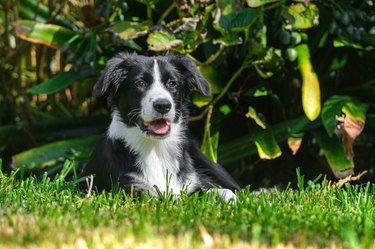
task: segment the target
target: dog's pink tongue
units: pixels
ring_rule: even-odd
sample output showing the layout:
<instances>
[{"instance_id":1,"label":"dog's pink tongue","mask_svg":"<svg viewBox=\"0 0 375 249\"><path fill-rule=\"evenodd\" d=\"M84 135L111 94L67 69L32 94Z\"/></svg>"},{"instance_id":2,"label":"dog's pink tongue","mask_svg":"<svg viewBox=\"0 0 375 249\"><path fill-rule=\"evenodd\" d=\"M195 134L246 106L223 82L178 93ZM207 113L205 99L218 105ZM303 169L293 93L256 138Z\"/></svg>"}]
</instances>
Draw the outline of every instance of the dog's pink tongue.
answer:
<instances>
[{"instance_id":1,"label":"dog's pink tongue","mask_svg":"<svg viewBox=\"0 0 375 249\"><path fill-rule=\"evenodd\" d=\"M170 128L170 123L168 121L164 120L160 120L150 123L149 128L156 134L160 135L164 135L168 133Z\"/></svg>"}]
</instances>

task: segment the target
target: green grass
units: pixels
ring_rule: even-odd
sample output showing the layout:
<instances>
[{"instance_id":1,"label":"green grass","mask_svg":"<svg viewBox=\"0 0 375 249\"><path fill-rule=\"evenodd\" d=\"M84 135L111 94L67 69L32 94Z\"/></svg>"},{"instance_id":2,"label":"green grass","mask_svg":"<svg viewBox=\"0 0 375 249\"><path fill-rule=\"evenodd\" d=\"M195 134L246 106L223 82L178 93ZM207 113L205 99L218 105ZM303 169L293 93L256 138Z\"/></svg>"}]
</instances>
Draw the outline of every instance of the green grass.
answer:
<instances>
[{"instance_id":1,"label":"green grass","mask_svg":"<svg viewBox=\"0 0 375 249\"><path fill-rule=\"evenodd\" d=\"M303 183L303 177L298 174L300 190L287 189L270 193L252 193L248 187L238 194L238 202L231 206L217 197L210 197L206 194L189 196L183 195L178 201L166 196L160 200L143 196L138 199L129 198L121 191L110 193L94 194L87 198L76 189L75 185L64 179L69 170L64 170L53 181L46 177L39 180L32 176L20 181L21 174L12 173L7 176L0 174L0 248L73 248L135 248L139 247L164 248L247 248L289 246L297 248L312 247L374 248L375 215L374 194L375 186L371 184L359 186L344 185L340 187L329 187L327 181Z\"/></svg>"}]
</instances>

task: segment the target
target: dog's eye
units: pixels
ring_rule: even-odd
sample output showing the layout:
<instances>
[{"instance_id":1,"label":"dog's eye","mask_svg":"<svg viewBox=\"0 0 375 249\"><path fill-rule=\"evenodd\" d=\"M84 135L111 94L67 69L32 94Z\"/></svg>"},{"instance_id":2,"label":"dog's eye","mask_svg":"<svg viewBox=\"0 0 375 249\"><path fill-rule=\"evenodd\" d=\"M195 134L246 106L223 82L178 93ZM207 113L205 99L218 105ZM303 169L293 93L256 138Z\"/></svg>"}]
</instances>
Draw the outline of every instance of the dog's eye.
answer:
<instances>
[{"instance_id":1,"label":"dog's eye","mask_svg":"<svg viewBox=\"0 0 375 249\"><path fill-rule=\"evenodd\" d=\"M147 86L145 81L141 80L139 80L134 83L136 87L141 88L145 88Z\"/></svg>"},{"instance_id":2,"label":"dog's eye","mask_svg":"<svg viewBox=\"0 0 375 249\"><path fill-rule=\"evenodd\" d=\"M172 80L169 80L166 84L167 87L170 88L175 88L177 86L177 82Z\"/></svg>"}]
</instances>

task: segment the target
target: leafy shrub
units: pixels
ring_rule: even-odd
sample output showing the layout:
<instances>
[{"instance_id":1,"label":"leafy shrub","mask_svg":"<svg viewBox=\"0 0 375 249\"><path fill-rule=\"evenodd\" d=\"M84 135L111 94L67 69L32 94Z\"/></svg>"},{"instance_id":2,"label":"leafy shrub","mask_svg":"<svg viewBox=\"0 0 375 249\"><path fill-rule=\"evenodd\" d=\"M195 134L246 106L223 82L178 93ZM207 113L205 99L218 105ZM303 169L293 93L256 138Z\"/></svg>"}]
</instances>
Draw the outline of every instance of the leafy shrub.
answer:
<instances>
[{"instance_id":1,"label":"leafy shrub","mask_svg":"<svg viewBox=\"0 0 375 249\"><path fill-rule=\"evenodd\" d=\"M64 145L56 142L13 156L13 166L32 165L36 168L54 165L58 158L75 157L84 162L89 152L82 153L75 137L86 135L95 135L104 130L107 119L94 118L106 112L103 103L95 102L91 95L92 85L108 59L119 51L134 51L148 55L162 55L169 51L185 55L195 61L199 69L212 85L213 95L210 99L195 92L192 99L194 107L190 121L202 138L202 149L207 156L229 168L240 170L239 161L246 169L253 168L256 157L278 163L282 160L290 163L293 156L303 158L301 164L328 165L337 178L353 174L354 164L364 165L374 161L373 147L375 74L373 68L375 39L374 12L368 1L294 1L260 0L234 1L223 0L179 1L140 0L136 1L96 1L95 5L59 2L53 5L51 1L21 0L18 6L11 8L10 4L2 3L1 18L10 27L9 20L15 23L3 36L8 41L17 36L15 45L3 41L0 46L16 54L12 58L19 64L1 63L1 71L11 75L11 71L17 69L19 74L10 76L20 86L13 90L18 101L8 100L6 107L16 111L3 122L0 133L4 153L13 154L37 145L69 138ZM0 95L4 102L7 98L8 90ZM86 146L90 147L95 139L88 138ZM60 123L61 135L55 135ZM26 135L31 144L23 144ZM204 124L204 133L200 134L200 126ZM3 76L2 85L9 85ZM353 157L358 150L361 157ZM21 129L23 134L13 135ZM59 153L50 154L51 149ZM42 153L36 158L35 153Z\"/></svg>"}]
</instances>

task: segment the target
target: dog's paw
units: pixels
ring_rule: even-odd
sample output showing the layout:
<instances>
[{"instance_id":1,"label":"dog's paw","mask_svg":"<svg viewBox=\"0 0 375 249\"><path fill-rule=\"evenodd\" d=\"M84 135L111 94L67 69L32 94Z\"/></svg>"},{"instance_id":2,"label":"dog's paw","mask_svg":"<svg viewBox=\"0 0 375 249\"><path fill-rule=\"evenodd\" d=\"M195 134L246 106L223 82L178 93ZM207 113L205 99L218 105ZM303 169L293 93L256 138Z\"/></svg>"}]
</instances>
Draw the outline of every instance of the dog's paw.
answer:
<instances>
[{"instance_id":1,"label":"dog's paw","mask_svg":"<svg viewBox=\"0 0 375 249\"><path fill-rule=\"evenodd\" d=\"M237 200L236 195L229 189L220 188L218 189L212 189L208 190L208 193L211 194L214 192L217 192L217 195L223 200L228 203L230 203L235 204Z\"/></svg>"}]
</instances>

